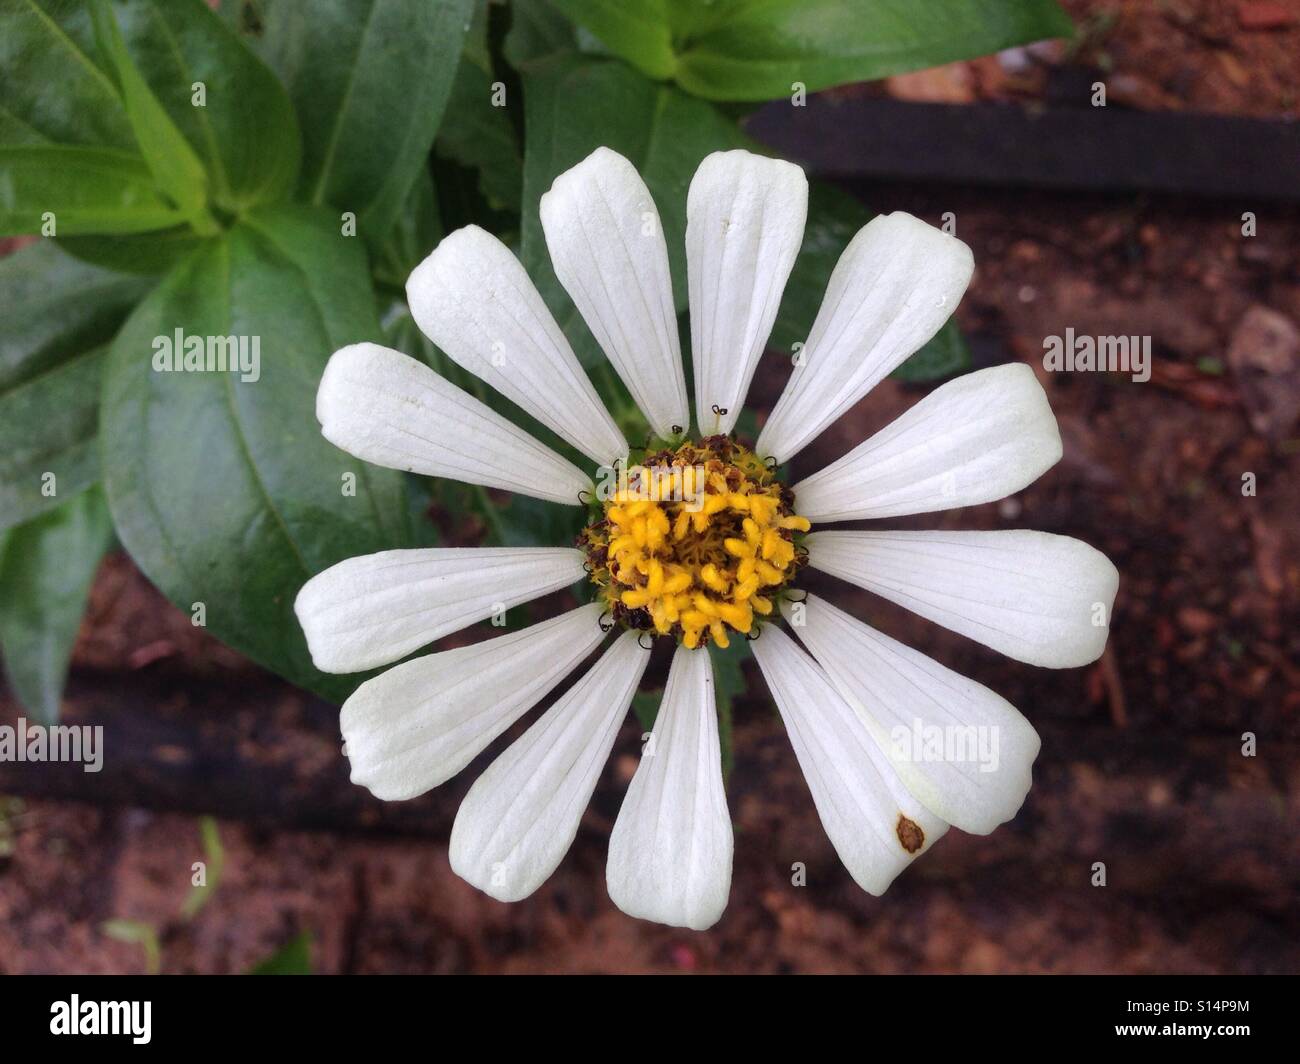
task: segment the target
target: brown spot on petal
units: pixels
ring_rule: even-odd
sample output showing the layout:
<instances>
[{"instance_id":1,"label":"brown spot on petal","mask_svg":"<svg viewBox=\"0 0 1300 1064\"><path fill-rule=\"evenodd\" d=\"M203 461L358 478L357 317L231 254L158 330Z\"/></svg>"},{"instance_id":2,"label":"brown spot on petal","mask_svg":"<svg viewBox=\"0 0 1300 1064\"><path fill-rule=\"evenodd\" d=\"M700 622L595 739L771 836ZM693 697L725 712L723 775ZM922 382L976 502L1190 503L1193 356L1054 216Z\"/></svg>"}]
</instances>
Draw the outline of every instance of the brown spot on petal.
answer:
<instances>
[{"instance_id":1,"label":"brown spot on petal","mask_svg":"<svg viewBox=\"0 0 1300 1064\"><path fill-rule=\"evenodd\" d=\"M922 828L917 824L900 813L896 828L898 838L904 850L910 854L914 854L920 850L924 844L925 838Z\"/></svg>"}]
</instances>

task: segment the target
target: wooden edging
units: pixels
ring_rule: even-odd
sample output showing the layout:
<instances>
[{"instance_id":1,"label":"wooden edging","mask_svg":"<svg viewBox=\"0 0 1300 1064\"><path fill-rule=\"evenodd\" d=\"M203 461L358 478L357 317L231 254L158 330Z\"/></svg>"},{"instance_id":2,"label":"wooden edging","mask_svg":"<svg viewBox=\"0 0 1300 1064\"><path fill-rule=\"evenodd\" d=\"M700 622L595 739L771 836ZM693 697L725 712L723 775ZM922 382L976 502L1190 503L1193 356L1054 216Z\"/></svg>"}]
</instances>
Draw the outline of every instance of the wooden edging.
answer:
<instances>
[{"instance_id":1,"label":"wooden edging","mask_svg":"<svg viewBox=\"0 0 1300 1064\"><path fill-rule=\"evenodd\" d=\"M766 105L745 122L748 133L780 154L802 163L816 176L845 180L923 181L1099 192L1149 192L1241 201L1246 208L1255 200L1300 202L1300 123L1191 113L1138 112L1114 106L1056 107L990 103L963 105L912 103L877 97L842 99L814 95L803 107L780 101Z\"/></svg>"}]
</instances>

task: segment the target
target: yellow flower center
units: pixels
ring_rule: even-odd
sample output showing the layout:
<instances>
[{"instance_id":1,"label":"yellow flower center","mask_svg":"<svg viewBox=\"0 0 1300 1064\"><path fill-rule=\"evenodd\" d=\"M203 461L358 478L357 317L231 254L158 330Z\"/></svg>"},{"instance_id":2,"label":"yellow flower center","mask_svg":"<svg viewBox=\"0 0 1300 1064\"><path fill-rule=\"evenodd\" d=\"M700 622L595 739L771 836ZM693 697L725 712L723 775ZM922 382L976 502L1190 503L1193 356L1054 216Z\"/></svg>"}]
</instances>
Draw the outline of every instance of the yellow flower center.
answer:
<instances>
[{"instance_id":1,"label":"yellow flower center","mask_svg":"<svg viewBox=\"0 0 1300 1064\"><path fill-rule=\"evenodd\" d=\"M726 436L716 436L647 455L643 463L623 471L604 502L602 516L583 530L577 544L586 551L591 578L616 621L628 627L676 637L691 649L710 639L721 648L729 646L729 630L748 635L759 616L771 614L777 597L806 559L796 535L809 531L810 521L793 513L791 493L761 459Z\"/></svg>"}]
</instances>

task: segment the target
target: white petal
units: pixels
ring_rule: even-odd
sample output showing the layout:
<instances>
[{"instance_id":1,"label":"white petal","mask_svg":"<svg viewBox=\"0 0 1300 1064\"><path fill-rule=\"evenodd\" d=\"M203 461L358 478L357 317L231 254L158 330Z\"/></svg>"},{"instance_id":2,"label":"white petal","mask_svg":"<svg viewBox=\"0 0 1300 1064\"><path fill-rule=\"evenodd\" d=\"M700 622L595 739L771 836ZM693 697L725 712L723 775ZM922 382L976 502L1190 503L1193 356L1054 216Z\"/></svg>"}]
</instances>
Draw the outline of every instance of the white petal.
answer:
<instances>
[{"instance_id":1,"label":"white petal","mask_svg":"<svg viewBox=\"0 0 1300 1064\"><path fill-rule=\"evenodd\" d=\"M806 538L810 564L895 602L935 622L1023 662L1051 668L1077 667L1098 659L1105 646L1118 579L1117 569L1100 551L1074 538L1027 530L949 532L817 532Z\"/></svg>"},{"instance_id":2,"label":"white petal","mask_svg":"<svg viewBox=\"0 0 1300 1064\"><path fill-rule=\"evenodd\" d=\"M423 332L456 363L476 375L600 465L608 465L627 454L627 442L606 411L563 334L518 259L498 239L475 225L450 233L412 273L406 287L411 313Z\"/></svg>"},{"instance_id":3,"label":"white petal","mask_svg":"<svg viewBox=\"0 0 1300 1064\"><path fill-rule=\"evenodd\" d=\"M947 831L948 825L934 816L910 794L853 709L839 696L820 667L781 630L769 623L751 645L784 722L828 837L855 881L870 894L881 896L896 876Z\"/></svg>"},{"instance_id":4,"label":"white petal","mask_svg":"<svg viewBox=\"0 0 1300 1064\"><path fill-rule=\"evenodd\" d=\"M996 693L877 631L821 599L808 595L800 612L789 602L783 603L782 612L825 671L838 692L856 710L880 750L887 755L910 792L940 819L973 834L986 834L1017 814L1031 785L1031 769L1041 745L1033 726L1013 707Z\"/></svg>"},{"instance_id":5,"label":"white petal","mask_svg":"<svg viewBox=\"0 0 1300 1064\"><path fill-rule=\"evenodd\" d=\"M519 631L400 664L361 685L341 708L341 727L351 768L351 780L384 800L405 800L422 794L458 773L500 734L535 705L600 644L605 634L599 624L602 606L592 603Z\"/></svg>"},{"instance_id":6,"label":"white petal","mask_svg":"<svg viewBox=\"0 0 1300 1064\"><path fill-rule=\"evenodd\" d=\"M325 438L350 454L377 465L516 492L569 505L579 505L579 492L593 488L590 478L577 467L420 362L396 351L367 342L341 348L329 360L317 394L316 411Z\"/></svg>"},{"instance_id":7,"label":"white petal","mask_svg":"<svg viewBox=\"0 0 1300 1064\"><path fill-rule=\"evenodd\" d=\"M540 202L540 216L555 273L653 429L666 439L689 428L689 412L666 244L657 208L646 185L626 157L601 146L582 162L559 176Z\"/></svg>"},{"instance_id":8,"label":"white petal","mask_svg":"<svg viewBox=\"0 0 1300 1064\"><path fill-rule=\"evenodd\" d=\"M656 721L610 837L606 880L611 900L628 915L673 926L704 930L716 923L726 906L731 880L733 839L723 783L713 675L708 650L677 648Z\"/></svg>"},{"instance_id":9,"label":"white petal","mask_svg":"<svg viewBox=\"0 0 1300 1064\"><path fill-rule=\"evenodd\" d=\"M583 554L571 548L427 548L386 551L347 559L312 577L299 592L294 607L317 669L332 673L356 672L390 663L429 643L492 614L568 586L583 578Z\"/></svg>"},{"instance_id":10,"label":"white petal","mask_svg":"<svg viewBox=\"0 0 1300 1064\"><path fill-rule=\"evenodd\" d=\"M517 901L533 893L558 865L571 844L649 658L649 652L638 645L636 631L622 634L599 661L484 772L471 788L459 810L450 839L450 862L454 873L500 901Z\"/></svg>"},{"instance_id":11,"label":"white petal","mask_svg":"<svg viewBox=\"0 0 1300 1064\"><path fill-rule=\"evenodd\" d=\"M803 171L794 164L738 150L713 153L703 160L692 180L688 194L686 242L690 315L697 423L702 434L731 432L740 413L759 359L768 341L784 289L802 241L807 212L808 185ZM715 415L714 406L727 412Z\"/></svg>"},{"instance_id":12,"label":"white petal","mask_svg":"<svg viewBox=\"0 0 1300 1064\"><path fill-rule=\"evenodd\" d=\"M876 216L853 238L836 265L798 366L762 431L757 444L758 453L784 463L857 402L867 391L933 337L956 308L973 273L973 258L966 244L904 212Z\"/></svg>"},{"instance_id":13,"label":"white petal","mask_svg":"<svg viewBox=\"0 0 1300 1064\"><path fill-rule=\"evenodd\" d=\"M1041 385L1028 365L1016 363L973 372L944 384L885 428L837 461L794 486L797 512L814 523L879 518L938 511L1001 499L1029 485L1060 459L1063 450L1056 421Z\"/></svg>"}]
</instances>

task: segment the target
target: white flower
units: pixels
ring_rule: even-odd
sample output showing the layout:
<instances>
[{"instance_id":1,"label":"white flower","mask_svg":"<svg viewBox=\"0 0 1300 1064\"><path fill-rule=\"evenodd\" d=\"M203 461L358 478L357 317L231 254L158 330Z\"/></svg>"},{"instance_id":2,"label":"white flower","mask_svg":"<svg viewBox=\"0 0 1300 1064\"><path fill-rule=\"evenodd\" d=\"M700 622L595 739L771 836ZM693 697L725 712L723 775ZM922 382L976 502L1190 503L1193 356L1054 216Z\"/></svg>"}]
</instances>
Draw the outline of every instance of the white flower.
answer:
<instances>
[{"instance_id":1,"label":"white flower","mask_svg":"<svg viewBox=\"0 0 1300 1064\"><path fill-rule=\"evenodd\" d=\"M736 150L707 157L689 187L686 236L697 436L692 437L665 240L652 197L628 160L603 147L557 179L541 203L541 218L556 273L663 446L636 463L573 547L396 550L348 560L307 581L295 603L316 666L331 673L383 666L491 614L592 577L598 600L521 631L408 661L361 685L340 716L354 780L385 800L410 799L447 780L559 685L619 624L629 629L473 785L454 823L449 852L454 871L499 900L526 898L553 872L571 843L650 656L645 643L659 634L678 643L657 721L610 838L607 880L614 903L634 916L702 930L719 919L729 895L733 841L723 786L709 644L747 633L782 716L828 835L857 883L875 895L949 827L986 834L1018 812L1040 744L1033 727L1001 697L791 585L805 563L869 590L1019 660L1056 669L1083 665L1102 654L1119 574L1102 554L1077 540L1033 531L807 531L811 524L918 514L994 500L1024 488L1061 458L1061 441L1044 393L1027 365L996 366L947 383L835 463L788 489L774 472L936 333L960 300L974 267L966 245L902 212L875 218L854 237L836 266L801 359L751 453L730 438L803 236L808 188L799 167ZM445 352L600 466L629 465L629 448L520 263L494 236L472 226L449 235L409 278L408 299L418 325ZM370 343L335 352L321 382L316 408L324 436L351 454L380 465L595 508L592 477L417 361ZM991 737L994 759L953 753L950 741ZM673 467L679 475L669 490L650 478ZM805 652L775 623L780 612L807 648Z\"/></svg>"}]
</instances>

